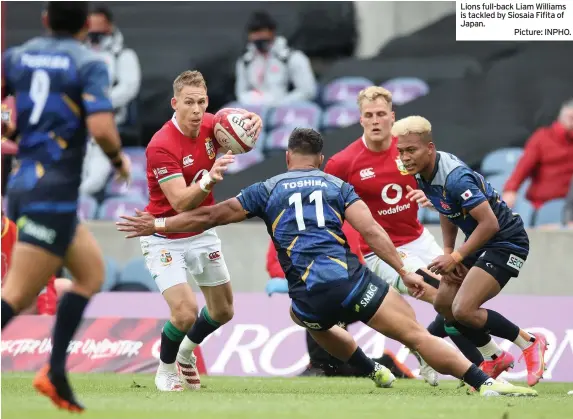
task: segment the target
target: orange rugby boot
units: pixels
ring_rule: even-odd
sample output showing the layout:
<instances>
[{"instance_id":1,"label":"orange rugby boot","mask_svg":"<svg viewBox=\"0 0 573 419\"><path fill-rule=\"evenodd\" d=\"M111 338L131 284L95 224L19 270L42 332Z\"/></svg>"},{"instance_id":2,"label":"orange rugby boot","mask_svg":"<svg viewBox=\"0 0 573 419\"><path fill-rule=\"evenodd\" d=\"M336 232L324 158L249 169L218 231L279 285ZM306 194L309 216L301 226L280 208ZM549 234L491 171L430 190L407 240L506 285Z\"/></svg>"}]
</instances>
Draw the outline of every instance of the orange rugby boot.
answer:
<instances>
[{"instance_id":1,"label":"orange rugby boot","mask_svg":"<svg viewBox=\"0 0 573 419\"><path fill-rule=\"evenodd\" d=\"M67 410L70 412L80 413L84 411L84 407L75 399L74 395L65 375L56 375L51 373L49 365L46 365L38 372L34 379L33 384L37 391L51 399L52 401L58 408Z\"/></svg>"}]
</instances>

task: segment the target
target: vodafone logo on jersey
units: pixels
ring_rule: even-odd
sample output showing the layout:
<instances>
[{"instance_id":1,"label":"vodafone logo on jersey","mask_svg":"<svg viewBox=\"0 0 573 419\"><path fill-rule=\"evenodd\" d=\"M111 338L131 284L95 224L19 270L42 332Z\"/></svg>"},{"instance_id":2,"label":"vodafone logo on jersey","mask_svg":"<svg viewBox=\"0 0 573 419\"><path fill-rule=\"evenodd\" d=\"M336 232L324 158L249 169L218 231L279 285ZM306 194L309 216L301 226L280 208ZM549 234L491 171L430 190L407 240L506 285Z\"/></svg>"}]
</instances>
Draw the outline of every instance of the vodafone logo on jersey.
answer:
<instances>
[{"instance_id":1,"label":"vodafone logo on jersey","mask_svg":"<svg viewBox=\"0 0 573 419\"><path fill-rule=\"evenodd\" d=\"M375 177L375 174L372 167L368 167L370 168L367 168L360 170L360 176L361 180L363 180Z\"/></svg>"},{"instance_id":2,"label":"vodafone logo on jersey","mask_svg":"<svg viewBox=\"0 0 573 419\"><path fill-rule=\"evenodd\" d=\"M402 199L403 195L403 188L397 184L392 183L384 186L381 193L381 197L384 203L392 207L386 209L378 210L378 215L389 215L398 213L407 210L411 208L411 203L409 202L403 205L396 205Z\"/></svg>"}]
</instances>

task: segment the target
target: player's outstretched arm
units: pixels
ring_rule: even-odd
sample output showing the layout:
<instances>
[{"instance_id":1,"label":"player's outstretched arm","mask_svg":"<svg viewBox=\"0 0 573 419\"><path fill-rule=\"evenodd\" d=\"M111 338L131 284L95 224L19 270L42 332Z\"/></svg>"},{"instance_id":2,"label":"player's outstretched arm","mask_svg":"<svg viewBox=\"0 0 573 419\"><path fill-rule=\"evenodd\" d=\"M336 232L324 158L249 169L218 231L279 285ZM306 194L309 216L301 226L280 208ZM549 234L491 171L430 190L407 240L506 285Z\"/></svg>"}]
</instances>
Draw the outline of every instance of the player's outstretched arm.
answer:
<instances>
[{"instance_id":1,"label":"player's outstretched arm","mask_svg":"<svg viewBox=\"0 0 573 419\"><path fill-rule=\"evenodd\" d=\"M157 233L192 232L199 232L216 226L240 222L247 218L247 214L240 203L237 198L232 198L215 205L206 207L202 207L167 218L155 218L150 214L136 210L136 216L120 216L124 220L116 223L118 231L129 233L125 238L131 238L151 235Z\"/></svg>"},{"instance_id":2,"label":"player's outstretched arm","mask_svg":"<svg viewBox=\"0 0 573 419\"><path fill-rule=\"evenodd\" d=\"M408 272L405 268L402 260L386 231L375 221L367 205L362 200L356 200L345 209L345 218L361 235L376 255L391 266L402 278L406 286L410 289L412 296L419 299L424 293L424 282L421 276L412 272Z\"/></svg>"}]
</instances>

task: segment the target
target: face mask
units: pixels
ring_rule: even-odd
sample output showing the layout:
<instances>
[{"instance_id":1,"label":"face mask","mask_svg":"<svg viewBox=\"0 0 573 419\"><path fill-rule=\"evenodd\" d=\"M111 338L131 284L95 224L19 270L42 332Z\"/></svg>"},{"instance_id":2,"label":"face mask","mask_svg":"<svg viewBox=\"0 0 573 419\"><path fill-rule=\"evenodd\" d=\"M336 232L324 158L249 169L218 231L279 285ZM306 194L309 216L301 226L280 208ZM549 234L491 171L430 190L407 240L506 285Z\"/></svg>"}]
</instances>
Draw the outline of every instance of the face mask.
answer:
<instances>
[{"instance_id":1,"label":"face mask","mask_svg":"<svg viewBox=\"0 0 573 419\"><path fill-rule=\"evenodd\" d=\"M99 45L108 35L107 33L103 32L89 32L87 37L88 37L89 42L94 45Z\"/></svg>"},{"instance_id":2,"label":"face mask","mask_svg":"<svg viewBox=\"0 0 573 419\"><path fill-rule=\"evenodd\" d=\"M257 50L262 53L266 53L269 49L271 44L271 40L269 39L257 39L259 40L254 40L253 43Z\"/></svg>"}]
</instances>

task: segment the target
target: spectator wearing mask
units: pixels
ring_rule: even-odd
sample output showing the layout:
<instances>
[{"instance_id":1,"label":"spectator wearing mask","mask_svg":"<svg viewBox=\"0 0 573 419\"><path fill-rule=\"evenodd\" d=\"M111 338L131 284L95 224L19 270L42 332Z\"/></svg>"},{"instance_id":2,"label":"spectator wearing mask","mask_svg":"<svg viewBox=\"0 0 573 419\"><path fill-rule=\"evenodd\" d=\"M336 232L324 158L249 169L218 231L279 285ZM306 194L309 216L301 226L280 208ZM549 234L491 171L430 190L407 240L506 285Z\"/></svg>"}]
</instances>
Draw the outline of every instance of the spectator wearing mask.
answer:
<instances>
[{"instance_id":1,"label":"spectator wearing mask","mask_svg":"<svg viewBox=\"0 0 573 419\"><path fill-rule=\"evenodd\" d=\"M138 97L141 81L141 71L137 54L131 49L125 48L123 36L119 29L114 24L114 19L111 10L104 6L99 6L90 13L89 20L89 29L87 41L88 47L96 52L107 65L111 82L110 91L110 98L115 111L115 119L124 144L129 144L125 137L125 127L136 123L129 119L130 114L129 110L132 103ZM90 138L87 146L80 189L81 194L100 197L113 170L108 158L94 140Z\"/></svg>"},{"instance_id":2,"label":"spectator wearing mask","mask_svg":"<svg viewBox=\"0 0 573 419\"><path fill-rule=\"evenodd\" d=\"M303 52L291 49L284 37L276 35L276 23L270 15L265 12L256 12L251 17L247 25L248 39L247 51L238 59L236 66L236 81L235 92L237 100L243 104L262 104L270 106L314 99L317 91L317 84L308 58Z\"/></svg>"},{"instance_id":3,"label":"spectator wearing mask","mask_svg":"<svg viewBox=\"0 0 573 419\"><path fill-rule=\"evenodd\" d=\"M503 195L504 201L512 208L515 204L518 189L527 178L531 178L532 182L525 196L537 210L546 202L555 199L564 198L568 193L570 181L573 176L573 98L562 106L558 118L552 125L540 128L534 132L526 144L524 152L512 174L505 184Z\"/></svg>"}]
</instances>

